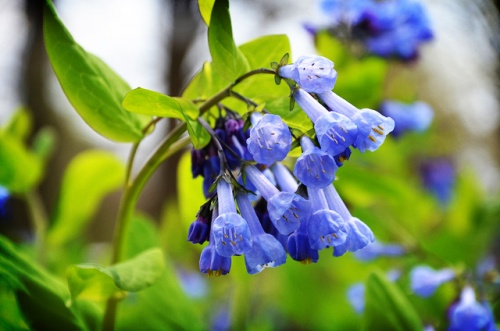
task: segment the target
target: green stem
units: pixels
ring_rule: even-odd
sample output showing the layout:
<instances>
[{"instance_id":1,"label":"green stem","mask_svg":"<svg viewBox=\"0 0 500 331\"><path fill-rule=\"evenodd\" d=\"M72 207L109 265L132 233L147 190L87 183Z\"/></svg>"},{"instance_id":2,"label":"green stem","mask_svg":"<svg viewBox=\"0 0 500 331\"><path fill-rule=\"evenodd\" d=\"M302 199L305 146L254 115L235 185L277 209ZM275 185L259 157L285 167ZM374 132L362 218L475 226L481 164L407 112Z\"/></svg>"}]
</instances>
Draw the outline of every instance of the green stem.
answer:
<instances>
[{"instance_id":1,"label":"green stem","mask_svg":"<svg viewBox=\"0 0 500 331\"><path fill-rule=\"evenodd\" d=\"M163 161L175 152L180 150L188 144L189 140L180 139L181 135L186 131L188 125L184 122L173 129L153 153L132 181L127 179L119 207L117 221L113 241L113 252L111 264L115 264L122 261L126 238L136 203L143 188L152 175ZM239 77L232 83L211 98L205 101L199 108L201 116L212 107L230 95L232 88L244 80L254 75L263 73L272 74L276 74L273 70L261 68L249 72ZM108 331L114 330L114 326L118 301L116 298L110 298L107 303L103 323L103 330ZM135 143L129 157L127 168L127 176L130 175L136 151L139 143Z\"/></svg>"},{"instance_id":2,"label":"green stem","mask_svg":"<svg viewBox=\"0 0 500 331\"><path fill-rule=\"evenodd\" d=\"M42 264L45 257L44 250L44 242L47 226L47 215L40 197L37 192L32 191L25 195L25 200L28 206L28 210L32 224L35 234L35 248L38 259Z\"/></svg>"}]
</instances>

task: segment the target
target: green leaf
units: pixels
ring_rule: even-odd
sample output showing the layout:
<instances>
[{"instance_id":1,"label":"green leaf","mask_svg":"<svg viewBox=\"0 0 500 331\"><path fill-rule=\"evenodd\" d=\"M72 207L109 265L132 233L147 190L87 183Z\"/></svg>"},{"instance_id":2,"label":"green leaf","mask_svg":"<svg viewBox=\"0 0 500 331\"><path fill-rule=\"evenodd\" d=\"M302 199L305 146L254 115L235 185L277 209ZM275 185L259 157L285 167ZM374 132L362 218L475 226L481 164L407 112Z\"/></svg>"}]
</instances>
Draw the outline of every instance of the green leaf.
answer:
<instances>
[{"instance_id":1,"label":"green leaf","mask_svg":"<svg viewBox=\"0 0 500 331\"><path fill-rule=\"evenodd\" d=\"M31 115L25 108L21 107L16 110L11 117L8 122L2 130L8 135L20 141L26 141L32 130L33 122Z\"/></svg>"},{"instance_id":2,"label":"green leaf","mask_svg":"<svg viewBox=\"0 0 500 331\"><path fill-rule=\"evenodd\" d=\"M210 24L210 19L213 6L214 6L215 0L198 0L198 5L200 12L202 18L208 27Z\"/></svg>"},{"instance_id":3,"label":"green leaf","mask_svg":"<svg viewBox=\"0 0 500 331\"><path fill-rule=\"evenodd\" d=\"M186 115L195 120L199 113L199 109L193 104L189 106L182 107L177 98L170 97L161 93L141 88L137 88L127 93L122 103L124 108L128 111L153 116L175 118L182 120L184 120Z\"/></svg>"},{"instance_id":4,"label":"green leaf","mask_svg":"<svg viewBox=\"0 0 500 331\"><path fill-rule=\"evenodd\" d=\"M41 160L24 146L22 142L16 138L10 136L5 132L0 132L0 185L5 186L11 193L24 193L30 190L37 185L41 178L42 172L42 167Z\"/></svg>"},{"instance_id":5,"label":"green leaf","mask_svg":"<svg viewBox=\"0 0 500 331\"><path fill-rule=\"evenodd\" d=\"M395 330L408 331L412 330L419 331L423 329L422 323L417 313L414 308L407 299L397 285L387 280L385 276L379 272L375 272L370 275L366 285L365 298L365 309L364 330Z\"/></svg>"},{"instance_id":6,"label":"green leaf","mask_svg":"<svg viewBox=\"0 0 500 331\"><path fill-rule=\"evenodd\" d=\"M98 133L109 139L121 142L136 142L144 136L142 129L150 119L146 116L135 114L125 111L121 104L122 99L130 88L122 79L99 58L87 52L76 42L58 17L52 4L48 0L44 12L44 38L48 56L55 73L69 101L87 124Z\"/></svg>"},{"instance_id":7,"label":"green leaf","mask_svg":"<svg viewBox=\"0 0 500 331\"><path fill-rule=\"evenodd\" d=\"M196 120L189 117L185 115L184 119L187 125L187 129L192 143L196 149L200 149L207 145L211 138L209 134L203 126ZM186 99L182 98L175 98L178 102L182 110L183 115L184 114L194 113L193 112L198 109L192 102Z\"/></svg>"},{"instance_id":8,"label":"green leaf","mask_svg":"<svg viewBox=\"0 0 500 331\"><path fill-rule=\"evenodd\" d=\"M120 303L117 313L116 330L204 330L199 307L187 298L180 285L174 269L167 258L165 265L166 270L152 287L136 293L131 293ZM127 235L126 242L125 256L131 256L150 248L159 245L158 230L152 221L143 216L136 216L131 224L130 230Z\"/></svg>"},{"instance_id":9,"label":"green leaf","mask_svg":"<svg viewBox=\"0 0 500 331\"><path fill-rule=\"evenodd\" d=\"M64 175L55 215L52 223L53 225L48 234L48 243L54 245L59 245L73 240L82 233L96 211L102 201L103 197L120 187L123 182L125 170L123 163L115 156L108 152L97 150L89 150L81 153L74 158L68 166Z\"/></svg>"},{"instance_id":10,"label":"green leaf","mask_svg":"<svg viewBox=\"0 0 500 331\"><path fill-rule=\"evenodd\" d=\"M72 307L68 307L66 303L70 297L67 287L61 282L41 269L35 262L31 260L21 253L19 247L14 246L9 240L2 236L0 238L0 287L6 288L14 293L18 302L19 306L29 325L31 330L52 330L57 325L57 329L66 330L87 330L89 329L83 320L84 316L77 310ZM99 315L93 315L88 317L94 320L99 320Z\"/></svg>"},{"instance_id":11,"label":"green leaf","mask_svg":"<svg viewBox=\"0 0 500 331\"><path fill-rule=\"evenodd\" d=\"M45 162L49 159L53 152L55 148L57 137L56 133L54 129L50 127L44 127L36 133L33 139L32 149L34 154L38 156L42 160Z\"/></svg>"},{"instance_id":12,"label":"green leaf","mask_svg":"<svg viewBox=\"0 0 500 331\"><path fill-rule=\"evenodd\" d=\"M208 31L208 37L209 47L212 58L212 65L216 75L223 79L225 83L231 83L239 76L248 71L249 67L246 59L241 53L236 46L233 39L230 15L229 12L229 0L216 0L211 13L210 25Z\"/></svg>"},{"instance_id":13,"label":"green leaf","mask_svg":"<svg viewBox=\"0 0 500 331\"><path fill-rule=\"evenodd\" d=\"M67 273L69 289L73 300L81 299L93 301L102 301L106 300L111 296L119 294L123 291L134 292L140 291L153 285L161 276L165 268L163 258L163 254L160 248L152 248L127 261L108 267L104 267L91 264L82 264L69 267Z\"/></svg>"}]
</instances>

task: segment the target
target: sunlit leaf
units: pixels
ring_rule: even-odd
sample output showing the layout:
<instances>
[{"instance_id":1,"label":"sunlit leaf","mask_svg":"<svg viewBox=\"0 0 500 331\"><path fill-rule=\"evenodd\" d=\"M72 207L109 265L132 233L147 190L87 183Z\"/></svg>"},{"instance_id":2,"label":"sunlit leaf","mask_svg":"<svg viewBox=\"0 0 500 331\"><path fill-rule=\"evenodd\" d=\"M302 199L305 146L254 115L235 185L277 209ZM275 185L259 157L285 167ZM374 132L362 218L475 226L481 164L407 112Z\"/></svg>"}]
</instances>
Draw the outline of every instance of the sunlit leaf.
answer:
<instances>
[{"instance_id":1,"label":"sunlit leaf","mask_svg":"<svg viewBox=\"0 0 500 331\"><path fill-rule=\"evenodd\" d=\"M121 291L134 292L140 291L153 285L160 277L164 271L165 266L161 249L157 248L153 248L145 251L133 258L109 267L105 267L89 264L83 264L72 266L68 269L67 275L69 288L73 299L83 299L93 301L103 301L116 294L120 293Z\"/></svg>"},{"instance_id":2,"label":"sunlit leaf","mask_svg":"<svg viewBox=\"0 0 500 331\"><path fill-rule=\"evenodd\" d=\"M364 330L398 330L405 331L414 330L416 331L424 329L422 323L417 313L414 308L397 285L387 280L385 276L379 272L374 272L369 278L366 284L365 299L365 309Z\"/></svg>"},{"instance_id":3,"label":"sunlit leaf","mask_svg":"<svg viewBox=\"0 0 500 331\"><path fill-rule=\"evenodd\" d=\"M16 193L25 193L37 185L41 178L42 172L42 164L40 158L27 149L20 140L10 136L5 132L1 131L0 134L0 185L4 186L10 191Z\"/></svg>"},{"instance_id":4,"label":"sunlit leaf","mask_svg":"<svg viewBox=\"0 0 500 331\"><path fill-rule=\"evenodd\" d=\"M10 118L5 127L1 128L6 134L20 141L26 141L26 140L30 134L32 129L33 123L32 117L28 110L24 108L18 108L13 114Z\"/></svg>"},{"instance_id":5,"label":"sunlit leaf","mask_svg":"<svg viewBox=\"0 0 500 331\"><path fill-rule=\"evenodd\" d=\"M15 246L4 237L0 236L0 276L0 286L8 289L15 294L19 306L29 325L31 330L52 330L55 326L62 330L87 330L91 329L84 322L85 317L81 315L79 311L67 306L66 303L70 297L70 293L64 284L43 270L34 262L21 253L19 248ZM100 320L98 315L86 316L95 321ZM86 313L92 313L92 310L85 310Z\"/></svg>"},{"instance_id":6,"label":"sunlit leaf","mask_svg":"<svg viewBox=\"0 0 500 331\"><path fill-rule=\"evenodd\" d=\"M63 178L61 189L57 206L53 221L53 225L48 234L48 243L56 245L71 241L82 233L106 195L120 187L124 180L124 175L125 169L122 161L112 154L108 152L96 150L90 150L77 155L68 166Z\"/></svg>"},{"instance_id":7,"label":"sunlit leaf","mask_svg":"<svg viewBox=\"0 0 500 331\"><path fill-rule=\"evenodd\" d=\"M48 1L44 11L44 39L48 56L55 73L68 99L76 110L88 125L98 133L109 139L121 142L136 142L144 136L142 129L150 119L146 116L135 114L125 111L121 104L123 98L130 88L122 79L99 58L87 52L76 42L58 17L52 4Z\"/></svg>"},{"instance_id":8,"label":"sunlit leaf","mask_svg":"<svg viewBox=\"0 0 500 331\"><path fill-rule=\"evenodd\" d=\"M208 27L210 24L210 19L213 6L214 6L215 0L198 0L198 5L202 18Z\"/></svg>"},{"instance_id":9,"label":"sunlit leaf","mask_svg":"<svg viewBox=\"0 0 500 331\"><path fill-rule=\"evenodd\" d=\"M210 25L208 31L208 38L210 53L212 57L212 67L216 74L227 83L233 82L237 77L248 71L249 66L247 61L236 46L233 39L231 21L229 11L229 0L216 0L211 13Z\"/></svg>"}]
</instances>

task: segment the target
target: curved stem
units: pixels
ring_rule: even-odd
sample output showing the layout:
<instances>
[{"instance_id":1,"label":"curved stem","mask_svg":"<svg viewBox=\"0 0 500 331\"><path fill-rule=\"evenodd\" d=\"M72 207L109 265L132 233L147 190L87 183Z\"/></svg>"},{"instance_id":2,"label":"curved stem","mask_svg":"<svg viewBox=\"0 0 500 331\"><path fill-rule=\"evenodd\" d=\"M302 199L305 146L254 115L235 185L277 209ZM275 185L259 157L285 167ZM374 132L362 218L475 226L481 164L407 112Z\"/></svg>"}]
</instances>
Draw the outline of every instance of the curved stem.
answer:
<instances>
[{"instance_id":1,"label":"curved stem","mask_svg":"<svg viewBox=\"0 0 500 331\"><path fill-rule=\"evenodd\" d=\"M113 239L113 252L111 264L115 264L122 261L126 235L130 226L130 222L132 218L136 203L142 190L147 182L158 167L166 158L172 155L175 147L175 151L179 151L188 144L189 140L182 140L182 143L178 143L181 136L187 129L187 124L183 122L173 129L153 153L132 181L127 179L121 200L118 212L117 222ZM232 83L211 98L205 101L199 108L201 116L212 107L230 95L232 88L244 80L254 75L263 73L272 74L276 74L273 70L261 68L249 72L239 77ZM114 324L117 310L118 300L114 298L110 298L107 303L103 321L103 330L108 331L114 330ZM129 159L127 167L127 173L129 177L132 168L135 155L139 142L133 146ZM154 119L153 124L157 122Z\"/></svg>"}]
</instances>

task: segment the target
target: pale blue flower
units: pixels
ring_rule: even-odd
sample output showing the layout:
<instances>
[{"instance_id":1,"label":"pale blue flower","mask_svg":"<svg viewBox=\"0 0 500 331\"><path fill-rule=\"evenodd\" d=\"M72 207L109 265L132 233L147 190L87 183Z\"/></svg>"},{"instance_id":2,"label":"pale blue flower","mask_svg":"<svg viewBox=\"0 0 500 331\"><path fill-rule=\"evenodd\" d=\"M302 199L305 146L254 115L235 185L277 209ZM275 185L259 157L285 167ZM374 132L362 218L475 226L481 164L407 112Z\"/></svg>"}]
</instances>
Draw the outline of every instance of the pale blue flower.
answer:
<instances>
[{"instance_id":1,"label":"pale blue flower","mask_svg":"<svg viewBox=\"0 0 500 331\"><path fill-rule=\"evenodd\" d=\"M331 91L336 83L337 73L334 69L334 63L330 60L324 57L315 55L303 55L295 62L293 64L284 66L279 69L280 77L292 79L302 88L308 92L315 93L321 93L327 91Z\"/></svg>"},{"instance_id":2,"label":"pale blue flower","mask_svg":"<svg viewBox=\"0 0 500 331\"><path fill-rule=\"evenodd\" d=\"M423 265L414 268L410 273L410 285L413 292L418 295L422 297L428 297L432 295L440 285L455 278L455 274L452 269L448 269L435 270L427 266Z\"/></svg>"},{"instance_id":3,"label":"pale blue flower","mask_svg":"<svg viewBox=\"0 0 500 331\"><path fill-rule=\"evenodd\" d=\"M300 139L303 152L297 160L294 169L294 174L304 185L318 188L322 188L332 183L335 178L336 172L338 168L334 159L331 155L324 152L313 144L311 140L306 135Z\"/></svg>"}]
</instances>

